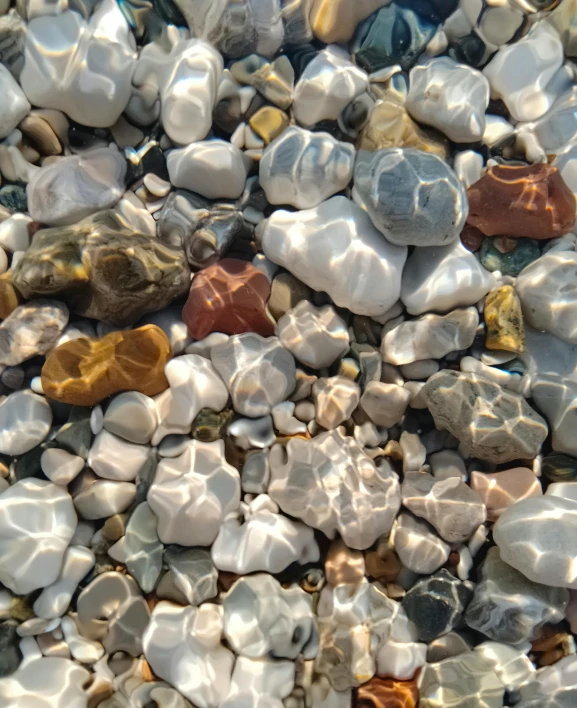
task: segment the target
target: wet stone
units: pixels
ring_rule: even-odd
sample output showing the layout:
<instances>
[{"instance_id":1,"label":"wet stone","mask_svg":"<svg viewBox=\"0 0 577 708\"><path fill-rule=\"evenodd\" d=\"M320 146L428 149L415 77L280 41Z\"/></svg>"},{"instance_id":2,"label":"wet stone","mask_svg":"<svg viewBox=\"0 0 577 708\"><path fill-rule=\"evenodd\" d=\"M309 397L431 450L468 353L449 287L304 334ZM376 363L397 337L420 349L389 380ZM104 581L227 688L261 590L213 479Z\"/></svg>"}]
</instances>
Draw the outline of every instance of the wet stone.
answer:
<instances>
[{"instance_id":1,"label":"wet stone","mask_svg":"<svg viewBox=\"0 0 577 708\"><path fill-rule=\"evenodd\" d=\"M559 237L571 231L575 223L576 215L576 207L575 198L556 168L547 164L538 163L528 166L508 166L498 165L490 167L480 180L471 186L468 191L469 203L468 223L478 228L487 236L501 235L534 239L547 239Z\"/></svg>"},{"instance_id":2,"label":"wet stone","mask_svg":"<svg viewBox=\"0 0 577 708\"><path fill-rule=\"evenodd\" d=\"M486 337L485 346L491 350L502 350L521 354L525 349L525 333L520 300L512 286L504 286L490 292L485 299L484 308L484 316L486 327Z\"/></svg>"},{"instance_id":3,"label":"wet stone","mask_svg":"<svg viewBox=\"0 0 577 708\"><path fill-rule=\"evenodd\" d=\"M337 43L349 41L352 37L355 29L359 23L380 7L387 4L389 0L365 0L352 4L344 0L313 0L310 15L311 28L316 38L326 43Z\"/></svg>"},{"instance_id":4,"label":"wet stone","mask_svg":"<svg viewBox=\"0 0 577 708\"><path fill-rule=\"evenodd\" d=\"M336 376L327 378L320 378L313 384L312 391L316 412L315 416L318 423L324 428L333 429L345 421L348 420L358 405L360 398L360 389L357 384L342 376Z\"/></svg>"},{"instance_id":5,"label":"wet stone","mask_svg":"<svg viewBox=\"0 0 577 708\"><path fill-rule=\"evenodd\" d=\"M127 570L137 581L143 592L148 593L153 589L160 575L164 548L157 535L157 527L158 519L145 501L144 502L138 505L130 517L127 525L123 548Z\"/></svg>"},{"instance_id":6,"label":"wet stone","mask_svg":"<svg viewBox=\"0 0 577 708\"><path fill-rule=\"evenodd\" d=\"M45 399L29 390L13 392L0 402L0 453L10 455L21 455L33 449L45 439L51 427L53 416L49 405Z\"/></svg>"},{"instance_id":7,"label":"wet stone","mask_svg":"<svg viewBox=\"0 0 577 708\"><path fill-rule=\"evenodd\" d=\"M152 324L133 330L112 332L99 340L82 338L69 341L59 346L50 353L42 369L42 385L45 394L54 400L81 406L92 406L113 394L122 391L137 391L146 395L154 395L166 389L169 385L164 373L164 366L172 354L169 342L162 330Z\"/></svg>"},{"instance_id":8,"label":"wet stone","mask_svg":"<svg viewBox=\"0 0 577 708\"><path fill-rule=\"evenodd\" d=\"M487 509L487 517L489 521L496 521L503 512L509 507L522 499L543 494L540 482L531 469L525 468L515 468L492 473L488 472L471 471L470 485L480 496Z\"/></svg>"},{"instance_id":9,"label":"wet stone","mask_svg":"<svg viewBox=\"0 0 577 708\"><path fill-rule=\"evenodd\" d=\"M221 332L232 335L247 332L255 332L265 337L270 336L274 333L274 324L266 311L266 303L270 293L270 282L264 274L248 262L227 258L207 267L194 276L188 298L183 310L183 320L187 325L190 336L197 340L202 339L212 332Z\"/></svg>"},{"instance_id":10,"label":"wet stone","mask_svg":"<svg viewBox=\"0 0 577 708\"><path fill-rule=\"evenodd\" d=\"M560 482L573 481L577 479L577 459L567 455L552 453L544 457L542 463L542 472L544 477L551 482Z\"/></svg>"},{"instance_id":11,"label":"wet stone","mask_svg":"<svg viewBox=\"0 0 577 708\"><path fill-rule=\"evenodd\" d=\"M516 238L513 240L512 249L504 252L497 247L496 239L488 238L484 238L481 243L479 256L481 264L490 272L499 271L504 275L517 276L526 267L538 259L541 254L537 241L532 239Z\"/></svg>"},{"instance_id":12,"label":"wet stone","mask_svg":"<svg viewBox=\"0 0 577 708\"><path fill-rule=\"evenodd\" d=\"M164 559L168 566L173 581L177 588L183 593L190 604L196 606L207 600L214 598L217 594L217 581L218 573L211 559L210 551L202 548L186 548L173 545L166 548L164 554Z\"/></svg>"},{"instance_id":13,"label":"wet stone","mask_svg":"<svg viewBox=\"0 0 577 708\"><path fill-rule=\"evenodd\" d=\"M44 355L54 346L68 322L68 308L63 304L55 300L39 299L18 307L0 324L0 364L11 366L17 365L37 355Z\"/></svg>"},{"instance_id":14,"label":"wet stone","mask_svg":"<svg viewBox=\"0 0 577 708\"><path fill-rule=\"evenodd\" d=\"M9 271L0 275L0 319L4 320L21 304L23 299L18 290L14 287L12 279L12 273Z\"/></svg>"},{"instance_id":15,"label":"wet stone","mask_svg":"<svg viewBox=\"0 0 577 708\"><path fill-rule=\"evenodd\" d=\"M429 642L438 637L449 632L461 623L463 614L471 598L471 588L450 574L447 570L443 569L428 578L419 580L406 594L401 603L410 620L415 624L420 641Z\"/></svg>"},{"instance_id":16,"label":"wet stone","mask_svg":"<svg viewBox=\"0 0 577 708\"><path fill-rule=\"evenodd\" d=\"M272 106L263 106L252 115L249 120L250 127L264 142L266 146L282 134L289 127L289 117L281 110Z\"/></svg>"},{"instance_id":17,"label":"wet stone","mask_svg":"<svg viewBox=\"0 0 577 708\"><path fill-rule=\"evenodd\" d=\"M357 700L356 704L357 708L417 708L419 695L416 681L399 681L392 679L385 679L374 677L369 681L360 686L357 692Z\"/></svg>"}]
</instances>

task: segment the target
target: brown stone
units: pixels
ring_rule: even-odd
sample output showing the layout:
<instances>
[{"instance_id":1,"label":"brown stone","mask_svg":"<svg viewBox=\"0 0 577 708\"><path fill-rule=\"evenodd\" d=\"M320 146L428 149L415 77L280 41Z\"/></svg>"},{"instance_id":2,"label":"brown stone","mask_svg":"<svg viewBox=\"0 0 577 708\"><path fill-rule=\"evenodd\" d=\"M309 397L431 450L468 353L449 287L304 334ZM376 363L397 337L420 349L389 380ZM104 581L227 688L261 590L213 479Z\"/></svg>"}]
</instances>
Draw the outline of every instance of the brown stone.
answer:
<instances>
[{"instance_id":1,"label":"brown stone","mask_svg":"<svg viewBox=\"0 0 577 708\"><path fill-rule=\"evenodd\" d=\"M487 473L476 471L471 472L470 484L472 489L478 493L487 509L487 521L496 521L507 508L516 502L529 497L542 495L542 486L531 469L521 467L493 473Z\"/></svg>"},{"instance_id":2,"label":"brown stone","mask_svg":"<svg viewBox=\"0 0 577 708\"><path fill-rule=\"evenodd\" d=\"M276 320L280 319L286 312L294 307L303 299L310 299L312 294L312 290L289 273L282 273L274 277L272 282L270 298L268 304L269 310Z\"/></svg>"},{"instance_id":3,"label":"brown stone","mask_svg":"<svg viewBox=\"0 0 577 708\"><path fill-rule=\"evenodd\" d=\"M463 245L466 249L472 252L478 251L485 236L480 230L473 226L467 224L461 233L460 238Z\"/></svg>"},{"instance_id":4,"label":"brown stone","mask_svg":"<svg viewBox=\"0 0 577 708\"><path fill-rule=\"evenodd\" d=\"M370 551L365 554L366 571L368 575L385 583L390 583L396 580L401 570L402 566L398 557L393 549L385 549L382 553L383 558L375 551Z\"/></svg>"},{"instance_id":5,"label":"brown stone","mask_svg":"<svg viewBox=\"0 0 577 708\"><path fill-rule=\"evenodd\" d=\"M358 24L378 9L388 4L389 0L313 0L310 16L311 28L316 38L326 43L338 43L347 42L351 39Z\"/></svg>"},{"instance_id":6,"label":"brown stone","mask_svg":"<svg viewBox=\"0 0 577 708\"><path fill-rule=\"evenodd\" d=\"M6 319L24 300L14 286L12 280L12 273L9 271L0 275L0 320Z\"/></svg>"},{"instance_id":7,"label":"brown stone","mask_svg":"<svg viewBox=\"0 0 577 708\"><path fill-rule=\"evenodd\" d=\"M505 235L512 237L523 237L535 239L547 239L559 237L571 231L576 221L576 204L574 196L555 167L541 162L527 166L493 166L474 184L468 189L469 205L468 223L478 228L487 236Z\"/></svg>"},{"instance_id":8,"label":"brown stone","mask_svg":"<svg viewBox=\"0 0 577 708\"><path fill-rule=\"evenodd\" d=\"M232 335L251 331L265 337L274 335L274 323L266 311L266 303L270 293L270 283L265 274L248 262L235 259L224 259L200 271L193 279L189 296L182 312L183 319L187 326L190 336L198 340L202 339L212 332L221 332Z\"/></svg>"},{"instance_id":9,"label":"brown stone","mask_svg":"<svg viewBox=\"0 0 577 708\"><path fill-rule=\"evenodd\" d=\"M365 572L365 562L362 552L348 548L340 538L332 542L329 548L325 564L325 576L328 583L334 587L342 584L359 583L363 579Z\"/></svg>"},{"instance_id":10,"label":"brown stone","mask_svg":"<svg viewBox=\"0 0 577 708\"><path fill-rule=\"evenodd\" d=\"M170 343L162 330L154 325L147 325L137 329L126 331L114 331L99 339L80 338L69 341L53 349L47 357L41 373L41 381L44 392L48 397L67 404L83 406L93 406L109 396L122 391L134 390L152 397L168 388L168 382L164 373L164 367L172 355Z\"/></svg>"},{"instance_id":11,"label":"brown stone","mask_svg":"<svg viewBox=\"0 0 577 708\"><path fill-rule=\"evenodd\" d=\"M392 679L381 679L374 676L371 680L359 687L356 701L355 708L416 708L419 698L417 683L415 679L408 681L400 681Z\"/></svg>"}]
</instances>

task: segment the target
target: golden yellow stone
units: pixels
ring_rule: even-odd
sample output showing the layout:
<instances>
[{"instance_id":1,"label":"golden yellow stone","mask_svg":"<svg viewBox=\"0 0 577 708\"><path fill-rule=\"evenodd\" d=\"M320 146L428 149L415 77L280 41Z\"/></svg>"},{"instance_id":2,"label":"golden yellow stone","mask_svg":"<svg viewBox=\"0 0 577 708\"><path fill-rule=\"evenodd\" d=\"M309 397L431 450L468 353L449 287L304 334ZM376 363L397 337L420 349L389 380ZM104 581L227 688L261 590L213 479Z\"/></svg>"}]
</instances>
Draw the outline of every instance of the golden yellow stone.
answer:
<instances>
[{"instance_id":1,"label":"golden yellow stone","mask_svg":"<svg viewBox=\"0 0 577 708\"><path fill-rule=\"evenodd\" d=\"M253 131L267 144L280 135L289 126L289 118L281 109L270 106L263 106L250 118L249 124Z\"/></svg>"},{"instance_id":2,"label":"golden yellow stone","mask_svg":"<svg viewBox=\"0 0 577 708\"><path fill-rule=\"evenodd\" d=\"M326 43L332 43L347 42L351 39L358 24L378 9L388 4L390 0L313 0L310 16L311 28L315 37Z\"/></svg>"},{"instance_id":3,"label":"golden yellow stone","mask_svg":"<svg viewBox=\"0 0 577 708\"><path fill-rule=\"evenodd\" d=\"M448 141L439 133L431 129L421 128L408 114L399 95L392 90L387 90L376 104L367 123L359 135L357 147L365 150L374 151L385 148L406 147L415 148L438 155L444 159L448 158Z\"/></svg>"},{"instance_id":4,"label":"golden yellow stone","mask_svg":"<svg viewBox=\"0 0 577 708\"><path fill-rule=\"evenodd\" d=\"M72 405L93 406L109 396L122 391L134 390L152 397L168 388L168 382L164 373L164 367L172 355L170 343L164 332L155 325L147 325L133 330L112 332L100 339L81 338L68 341L52 350L47 357L41 373L42 388L47 397Z\"/></svg>"},{"instance_id":5,"label":"golden yellow stone","mask_svg":"<svg viewBox=\"0 0 577 708\"><path fill-rule=\"evenodd\" d=\"M520 301L512 286L506 285L491 291L485 299L484 316L486 327L486 348L493 350L499 350L520 353L525 352L525 333Z\"/></svg>"},{"instance_id":6,"label":"golden yellow stone","mask_svg":"<svg viewBox=\"0 0 577 708\"><path fill-rule=\"evenodd\" d=\"M0 320L7 318L24 300L14 286L12 280L12 273L9 271L0 275Z\"/></svg>"}]
</instances>

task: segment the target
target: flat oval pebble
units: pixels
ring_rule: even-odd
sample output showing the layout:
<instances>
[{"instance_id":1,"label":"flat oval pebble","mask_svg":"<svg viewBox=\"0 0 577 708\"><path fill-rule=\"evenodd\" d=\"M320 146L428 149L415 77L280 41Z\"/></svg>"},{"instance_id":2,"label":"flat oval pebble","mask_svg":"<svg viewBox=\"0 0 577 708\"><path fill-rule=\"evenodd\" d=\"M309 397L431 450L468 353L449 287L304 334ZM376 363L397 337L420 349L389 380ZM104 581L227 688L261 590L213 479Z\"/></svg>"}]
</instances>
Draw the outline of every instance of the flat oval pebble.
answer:
<instances>
[{"instance_id":1,"label":"flat oval pebble","mask_svg":"<svg viewBox=\"0 0 577 708\"><path fill-rule=\"evenodd\" d=\"M0 453L10 455L20 455L27 452L43 441L48 434L52 421L52 412L48 403L44 398L28 390L13 393L0 402Z\"/></svg>"}]
</instances>

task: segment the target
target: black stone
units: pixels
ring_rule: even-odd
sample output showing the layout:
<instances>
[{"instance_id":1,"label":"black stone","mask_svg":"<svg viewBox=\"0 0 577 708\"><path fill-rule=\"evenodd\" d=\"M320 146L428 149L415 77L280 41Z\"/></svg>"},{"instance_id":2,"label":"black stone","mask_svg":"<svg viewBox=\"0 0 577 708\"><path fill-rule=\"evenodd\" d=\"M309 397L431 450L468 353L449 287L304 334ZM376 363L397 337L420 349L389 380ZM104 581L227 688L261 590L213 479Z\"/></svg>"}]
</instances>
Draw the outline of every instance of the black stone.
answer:
<instances>
[{"instance_id":1,"label":"black stone","mask_svg":"<svg viewBox=\"0 0 577 708\"><path fill-rule=\"evenodd\" d=\"M7 620L0 623L0 679L12 674L16 671L22 659L22 655L19 648L20 637L18 636L16 630L19 624L14 620Z\"/></svg>"},{"instance_id":2,"label":"black stone","mask_svg":"<svg viewBox=\"0 0 577 708\"><path fill-rule=\"evenodd\" d=\"M54 442L55 446L62 448L71 453L86 459L91 445L93 435L91 430L90 423L91 409L85 407L73 406L70 413L68 420L59 430L54 438Z\"/></svg>"},{"instance_id":3,"label":"black stone","mask_svg":"<svg viewBox=\"0 0 577 708\"><path fill-rule=\"evenodd\" d=\"M432 22L441 22L448 18L457 8L459 4L459 0L397 0L397 4L411 9L425 19Z\"/></svg>"}]
</instances>

